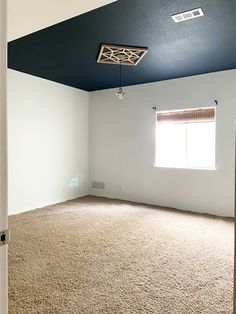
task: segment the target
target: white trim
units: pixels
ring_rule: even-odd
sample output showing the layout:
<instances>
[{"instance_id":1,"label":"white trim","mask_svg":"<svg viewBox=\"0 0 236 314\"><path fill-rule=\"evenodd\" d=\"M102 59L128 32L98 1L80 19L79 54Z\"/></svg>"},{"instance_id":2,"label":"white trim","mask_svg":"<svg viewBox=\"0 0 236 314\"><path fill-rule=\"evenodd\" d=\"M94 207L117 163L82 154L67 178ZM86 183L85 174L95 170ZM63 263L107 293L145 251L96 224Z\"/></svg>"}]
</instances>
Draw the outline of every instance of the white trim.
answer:
<instances>
[{"instance_id":1,"label":"white trim","mask_svg":"<svg viewBox=\"0 0 236 314\"><path fill-rule=\"evenodd\" d=\"M0 230L7 230L8 228L7 196L7 131L6 120L7 122L6 103L6 80L7 54L6 25L6 10L7 0L0 0ZM7 245L3 245L5 246L0 247L0 314L8 314L8 282L7 255L8 251L7 249Z\"/></svg>"},{"instance_id":2,"label":"white trim","mask_svg":"<svg viewBox=\"0 0 236 314\"><path fill-rule=\"evenodd\" d=\"M215 167L216 168L206 168L190 167L180 167L174 166L176 167L167 166L155 164L154 165L153 167L155 168L166 169L172 169L187 170L194 170L209 171L216 171L219 170Z\"/></svg>"}]
</instances>

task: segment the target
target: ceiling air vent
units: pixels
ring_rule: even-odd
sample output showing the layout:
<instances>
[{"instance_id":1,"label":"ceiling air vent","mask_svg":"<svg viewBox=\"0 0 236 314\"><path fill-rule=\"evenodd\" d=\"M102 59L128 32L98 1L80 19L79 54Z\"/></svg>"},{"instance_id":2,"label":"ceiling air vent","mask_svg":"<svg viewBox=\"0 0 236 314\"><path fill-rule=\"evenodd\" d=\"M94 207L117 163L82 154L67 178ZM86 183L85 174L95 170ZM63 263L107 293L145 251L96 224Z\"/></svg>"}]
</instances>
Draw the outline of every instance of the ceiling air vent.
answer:
<instances>
[{"instance_id":1,"label":"ceiling air vent","mask_svg":"<svg viewBox=\"0 0 236 314\"><path fill-rule=\"evenodd\" d=\"M136 66L148 51L148 49L147 48L139 47L133 47L114 45L106 44L102 44L101 47L97 61L98 63L113 64L118 64Z\"/></svg>"},{"instance_id":2,"label":"ceiling air vent","mask_svg":"<svg viewBox=\"0 0 236 314\"><path fill-rule=\"evenodd\" d=\"M204 13L202 9L200 8L196 8L198 9L192 9L194 10L187 11L177 14L171 16L172 18L176 23L184 21L195 18L199 17L204 15Z\"/></svg>"}]
</instances>

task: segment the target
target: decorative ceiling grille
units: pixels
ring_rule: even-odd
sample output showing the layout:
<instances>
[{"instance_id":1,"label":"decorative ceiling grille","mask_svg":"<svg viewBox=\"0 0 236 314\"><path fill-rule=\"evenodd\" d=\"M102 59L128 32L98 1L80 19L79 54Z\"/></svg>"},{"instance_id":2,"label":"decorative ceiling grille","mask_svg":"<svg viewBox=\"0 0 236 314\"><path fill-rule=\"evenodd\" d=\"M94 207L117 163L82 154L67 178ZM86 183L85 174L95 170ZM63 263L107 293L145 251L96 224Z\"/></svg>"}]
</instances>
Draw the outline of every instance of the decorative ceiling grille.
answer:
<instances>
[{"instance_id":1,"label":"decorative ceiling grille","mask_svg":"<svg viewBox=\"0 0 236 314\"><path fill-rule=\"evenodd\" d=\"M148 51L148 48L136 47L120 46L116 45L102 44L101 47L99 55L97 61L99 63L114 64L118 64L136 66Z\"/></svg>"}]
</instances>

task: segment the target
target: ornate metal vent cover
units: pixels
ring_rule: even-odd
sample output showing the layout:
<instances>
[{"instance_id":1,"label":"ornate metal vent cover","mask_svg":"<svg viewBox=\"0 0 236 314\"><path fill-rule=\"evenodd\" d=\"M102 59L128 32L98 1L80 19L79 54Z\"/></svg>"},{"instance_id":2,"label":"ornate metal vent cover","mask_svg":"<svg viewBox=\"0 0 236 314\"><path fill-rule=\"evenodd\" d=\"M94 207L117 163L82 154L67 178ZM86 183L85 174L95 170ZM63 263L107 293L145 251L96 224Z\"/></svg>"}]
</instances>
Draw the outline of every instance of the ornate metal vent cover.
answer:
<instances>
[{"instance_id":1,"label":"ornate metal vent cover","mask_svg":"<svg viewBox=\"0 0 236 314\"><path fill-rule=\"evenodd\" d=\"M106 44L102 44L101 47L99 55L97 61L99 63L114 64L118 64L136 66L148 51L148 49L147 48L137 47L133 47L114 45Z\"/></svg>"}]
</instances>

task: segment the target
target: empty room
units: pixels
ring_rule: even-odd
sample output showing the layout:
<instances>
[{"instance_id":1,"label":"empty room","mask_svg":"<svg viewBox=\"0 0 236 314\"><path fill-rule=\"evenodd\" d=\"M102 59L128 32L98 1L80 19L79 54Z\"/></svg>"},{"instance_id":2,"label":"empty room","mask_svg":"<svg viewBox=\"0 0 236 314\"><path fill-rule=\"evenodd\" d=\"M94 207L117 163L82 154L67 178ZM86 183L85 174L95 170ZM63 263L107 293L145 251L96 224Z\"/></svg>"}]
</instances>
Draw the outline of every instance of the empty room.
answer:
<instances>
[{"instance_id":1,"label":"empty room","mask_svg":"<svg viewBox=\"0 0 236 314\"><path fill-rule=\"evenodd\" d=\"M95 0L91 1L75 0L0 0L0 240L0 314L146 314L229 314L236 313L234 298L234 258L236 82L236 0Z\"/></svg>"}]
</instances>

